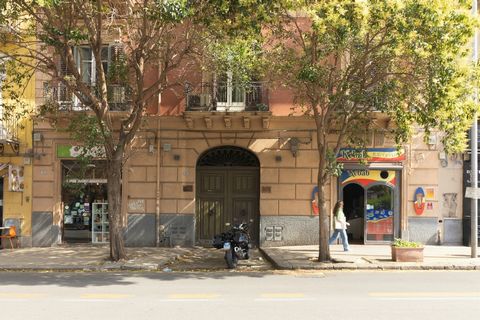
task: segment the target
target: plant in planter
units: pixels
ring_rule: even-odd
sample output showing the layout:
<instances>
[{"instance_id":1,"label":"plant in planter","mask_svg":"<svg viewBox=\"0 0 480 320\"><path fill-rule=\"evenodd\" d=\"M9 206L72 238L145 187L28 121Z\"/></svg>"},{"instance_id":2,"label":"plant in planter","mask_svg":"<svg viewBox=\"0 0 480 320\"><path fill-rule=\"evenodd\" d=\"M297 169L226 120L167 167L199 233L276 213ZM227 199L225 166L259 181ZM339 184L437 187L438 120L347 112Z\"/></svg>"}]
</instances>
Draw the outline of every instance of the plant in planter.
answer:
<instances>
[{"instance_id":1,"label":"plant in planter","mask_svg":"<svg viewBox=\"0 0 480 320\"><path fill-rule=\"evenodd\" d=\"M415 242L399 239L395 239L391 246L392 250L392 260L399 262L423 262L423 253L424 247L421 243Z\"/></svg>"}]
</instances>

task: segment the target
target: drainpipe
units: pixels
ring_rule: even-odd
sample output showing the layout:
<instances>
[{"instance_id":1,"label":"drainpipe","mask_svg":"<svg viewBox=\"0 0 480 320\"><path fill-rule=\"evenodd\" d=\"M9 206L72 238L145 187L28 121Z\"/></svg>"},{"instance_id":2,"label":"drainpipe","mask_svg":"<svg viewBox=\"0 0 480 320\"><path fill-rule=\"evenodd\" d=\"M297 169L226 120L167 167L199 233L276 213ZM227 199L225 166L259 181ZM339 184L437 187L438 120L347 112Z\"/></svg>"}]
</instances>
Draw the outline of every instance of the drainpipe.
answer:
<instances>
[{"instance_id":1,"label":"drainpipe","mask_svg":"<svg viewBox=\"0 0 480 320\"><path fill-rule=\"evenodd\" d=\"M160 178L161 156L161 147L160 126L161 104L161 93L159 93L158 96L157 115L156 113L157 121L156 132L157 156L156 170L157 174L156 181L156 231L157 235L156 240L156 246L159 247L160 245L160 232L161 234L160 225L161 227L160 220L160 209L161 189ZM159 78L161 75L160 68L159 66L158 74Z\"/></svg>"},{"instance_id":2,"label":"drainpipe","mask_svg":"<svg viewBox=\"0 0 480 320\"><path fill-rule=\"evenodd\" d=\"M156 187L156 211L157 231L157 248L160 244L160 200L161 196L160 173L161 159L161 155L160 122L160 116L158 111L157 118L157 126L156 130L157 130L156 134L157 138L157 165L156 172L157 170Z\"/></svg>"}]
</instances>

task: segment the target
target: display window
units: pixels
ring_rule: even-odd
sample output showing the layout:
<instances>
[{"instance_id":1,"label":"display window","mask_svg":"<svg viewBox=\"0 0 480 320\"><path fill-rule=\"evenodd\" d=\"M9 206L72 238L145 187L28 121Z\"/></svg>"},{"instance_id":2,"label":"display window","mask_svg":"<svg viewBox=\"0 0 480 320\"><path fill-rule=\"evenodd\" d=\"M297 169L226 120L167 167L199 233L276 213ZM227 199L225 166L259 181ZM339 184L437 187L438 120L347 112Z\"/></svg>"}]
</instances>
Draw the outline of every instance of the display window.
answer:
<instances>
[{"instance_id":1,"label":"display window","mask_svg":"<svg viewBox=\"0 0 480 320\"><path fill-rule=\"evenodd\" d=\"M104 242L108 240L108 235L98 235L98 222L93 219L101 219L107 221L102 221L103 225L101 229L103 233L108 233L108 216L105 209L105 213L101 218L96 215L99 204L107 204L106 166L104 161L96 161L86 164L80 161L67 160L62 162L62 193L63 215L63 229L62 227L63 242L68 243L77 243ZM107 207L102 205L102 209Z\"/></svg>"}]
</instances>

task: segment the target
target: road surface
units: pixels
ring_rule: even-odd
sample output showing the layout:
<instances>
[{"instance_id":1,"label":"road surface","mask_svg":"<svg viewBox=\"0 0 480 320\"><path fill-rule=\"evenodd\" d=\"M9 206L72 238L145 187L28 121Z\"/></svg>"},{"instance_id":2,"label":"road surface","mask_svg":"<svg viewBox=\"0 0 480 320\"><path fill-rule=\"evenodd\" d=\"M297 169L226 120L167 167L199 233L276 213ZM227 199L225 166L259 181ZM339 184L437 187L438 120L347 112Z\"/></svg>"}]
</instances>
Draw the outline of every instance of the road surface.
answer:
<instances>
[{"instance_id":1,"label":"road surface","mask_svg":"<svg viewBox=\"0 0 480 320\"><path fill-rule=\"evenodd\" d=\"M253 273L223 272L197 273L26 273L0 272L0 308L2 316L9 320L23 319L70 319L126 319L130 320L153 319L209 319L256 319L369 319L436 319L480 319L480 272L438 271L409 272L405 271L373 272L277 272Z\"/></svg>"}]
</instances>

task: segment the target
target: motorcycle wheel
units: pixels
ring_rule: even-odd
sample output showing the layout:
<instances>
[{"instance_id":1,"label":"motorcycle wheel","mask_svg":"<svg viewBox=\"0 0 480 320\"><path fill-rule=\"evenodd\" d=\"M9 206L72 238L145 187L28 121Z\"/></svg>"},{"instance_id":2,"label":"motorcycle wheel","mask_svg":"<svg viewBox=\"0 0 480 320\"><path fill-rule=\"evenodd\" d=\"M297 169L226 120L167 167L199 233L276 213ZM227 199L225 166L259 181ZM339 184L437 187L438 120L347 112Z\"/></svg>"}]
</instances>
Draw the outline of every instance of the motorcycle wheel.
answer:
<instances>
[{"instance_id":1,"label":"motorcycle wheel","mask_svg":"<svg viewBox=\"0 0 480 320\"><path fill-rule=\"evenodd\" d=\"M225 258L227 265L228 268L230 269L234 269L237 267L238 259L231 249L225 252Z\"/></svg>"}]
</instances>

